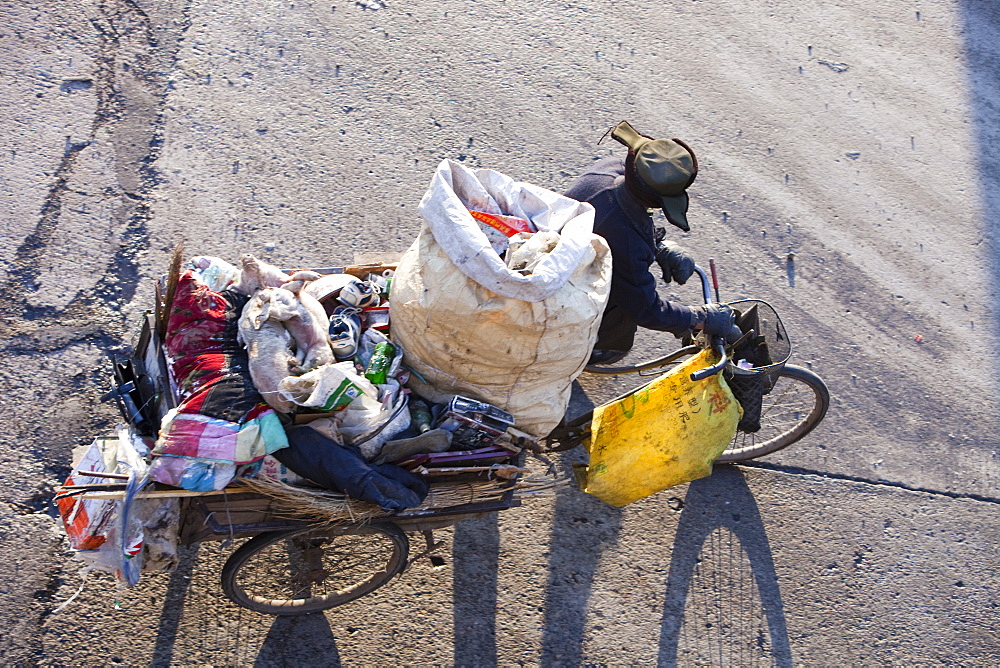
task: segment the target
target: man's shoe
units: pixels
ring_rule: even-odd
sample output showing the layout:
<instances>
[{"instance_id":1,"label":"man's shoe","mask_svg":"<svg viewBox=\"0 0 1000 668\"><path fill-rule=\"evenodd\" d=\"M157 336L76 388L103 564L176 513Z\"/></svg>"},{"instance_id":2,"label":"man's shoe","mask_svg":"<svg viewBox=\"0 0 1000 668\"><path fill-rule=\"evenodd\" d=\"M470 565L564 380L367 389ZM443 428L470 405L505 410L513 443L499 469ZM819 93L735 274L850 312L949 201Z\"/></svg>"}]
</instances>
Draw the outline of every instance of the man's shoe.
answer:
<instances>
[{"instance_id":1,"label":"man's shoe","mask_svg":"<svg viewBox=\"0 0 1000 668\"><path fill-rule=\"evenodd\" d=\"M370 308L379 305L381 291L378 285L372 281L367 281L355 280L350 282L342 288L338 296L338 300L343 304L347 306L362 309Z\"/></svg>"},{"instance_id":2,"label":"man's shoe","mask_svg":"<svg viewBox=\"0 0 1000 668\"><path fill-rule=\"evenodd\" d=\"M361 334L361 321L356 308L336 307L330 318L329 331L330 345L337 361L349 360L356 355Z\"/></svg>"},{"instance_id":3,"label":"man's shoe","mask_svg":"<svg viewBox=\"0 0 1000 668\"><path fill-rule=\"evenodd\" d=\"M593 350L587 365L605 365L612 364L619 361L625 357L629 351L609 350Z\"/></svg>"}]
</instances>

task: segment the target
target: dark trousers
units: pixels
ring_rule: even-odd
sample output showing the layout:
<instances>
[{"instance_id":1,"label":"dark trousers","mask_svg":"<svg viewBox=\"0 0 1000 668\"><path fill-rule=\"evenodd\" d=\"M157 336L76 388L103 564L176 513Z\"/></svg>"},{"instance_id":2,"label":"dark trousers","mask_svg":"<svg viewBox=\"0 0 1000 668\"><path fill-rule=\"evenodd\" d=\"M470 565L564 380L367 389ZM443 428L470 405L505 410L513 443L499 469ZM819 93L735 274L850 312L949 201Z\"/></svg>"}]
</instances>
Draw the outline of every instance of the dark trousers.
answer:
<instances>
[{"instance_id":1,"label":"dark trousers","mask_svg":"<svg viewBox=\"0 0 1000 668\"><path fill-rule=\"evenodd\" d=\"M635 321L620 307L610 303L605 310L599 330L594 350L616 350L626 352L632 348L637 328Z\"/></svg>"}]
</instances>

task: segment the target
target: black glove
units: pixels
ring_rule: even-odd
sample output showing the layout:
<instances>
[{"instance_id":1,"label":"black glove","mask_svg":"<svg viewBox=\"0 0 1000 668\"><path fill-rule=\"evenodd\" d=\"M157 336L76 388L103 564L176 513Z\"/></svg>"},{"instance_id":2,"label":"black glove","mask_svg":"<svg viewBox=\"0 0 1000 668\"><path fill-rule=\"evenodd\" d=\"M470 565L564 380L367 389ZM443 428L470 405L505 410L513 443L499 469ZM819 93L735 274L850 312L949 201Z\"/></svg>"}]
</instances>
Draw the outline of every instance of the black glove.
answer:
<instances>
[{"instance_id":1,"label":"black glove","mask_svg":"<svg viewBox=\"0 0 1000 668\"><path fill-rule=\"evenodd\" d=\"M668 241L659 241L657 245L656 260L662 271L662 276L665 283L670 283L672 279L680 285L684 284L695 271L695 262L685 249L675 243Z\"/></svg>"},{"instance_id":2,"label":"black glove","mask_svg":"<svg viewBox=\"0 0 1000 668\"><path fill-rule=\"evenodd\" d=\"M723 304L707 304L701 307L704 312L703 324L702 329L708 337L721 337L728 343L738 340L742 334L739 328L735 323L735 313L729 305Z\"/></svg>"}]
</instances>

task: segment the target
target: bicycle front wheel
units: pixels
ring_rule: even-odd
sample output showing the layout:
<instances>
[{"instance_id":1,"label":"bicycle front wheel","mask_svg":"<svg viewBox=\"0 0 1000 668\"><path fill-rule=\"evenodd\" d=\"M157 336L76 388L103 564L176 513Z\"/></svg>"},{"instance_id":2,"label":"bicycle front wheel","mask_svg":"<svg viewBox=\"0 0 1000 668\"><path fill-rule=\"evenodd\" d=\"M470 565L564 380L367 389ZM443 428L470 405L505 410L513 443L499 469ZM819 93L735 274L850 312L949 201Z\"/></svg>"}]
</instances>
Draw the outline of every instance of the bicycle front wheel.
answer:
<instances>
[{"instance_id":1,"label":"bicycle front wheel","mask_svg":"<svg viewBox=\"0 0 1000 668\"><path fill-rule=\"evenodd\" d=\"M237 604L257 612L283 616L308 614L332 608L356 599L384 585L403 569L406 563L409 544L405 533L394 524L374 523L333 527L308 527L265 533L254 537L234 552L222 569L222 587L227 596Z\"/></svg>"},{"instance_id":2,"label":"bicycle front wheel","mask_svg":"<svg viewBox=\"0 0 1000 668\"><path fill-rule=\"evenodd\" d=\"M792 365L785 365L770 393L764 396L761 414L761 429L754 433L737 432L731 444L716 461L721 462L737 462L751 459L775 452L801 439L820 423L828 410L830 399L828 390L822 379L811 371Z\"/></svg>"}]
</instances>

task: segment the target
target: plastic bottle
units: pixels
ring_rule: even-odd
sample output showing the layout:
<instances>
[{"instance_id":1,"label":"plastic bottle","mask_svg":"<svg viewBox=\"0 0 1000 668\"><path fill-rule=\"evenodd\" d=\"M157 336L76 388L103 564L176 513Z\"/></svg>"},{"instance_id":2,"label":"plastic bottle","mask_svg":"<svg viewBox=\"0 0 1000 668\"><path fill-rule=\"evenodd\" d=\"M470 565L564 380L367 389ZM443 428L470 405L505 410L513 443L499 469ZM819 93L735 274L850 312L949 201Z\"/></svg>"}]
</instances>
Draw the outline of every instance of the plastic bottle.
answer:
<instances>
[{"instance_id":1,"label":"plastic bottle","mask_svg":"<svg viewBox=\"0 0 1000 668\"><path fill-rule=\"evenodd\" d=\"M377 344L375 348L364 375L371 382L376 385L385 384L387 377L387 372L395 355L395 349L393 345L386 340Z\"/></svg>"},{"instance_id":2,"label":"plastic bottle","mask_svg":"<svg viewBox=\"0 0 1000 668\"><path fill-rule=\"evenodd\" d=\"M411 416L413 423L421 434L431 429L431 422L432 418L430 409L426 402L421 399L413 398L410 403Z\"/></svg>"}]
</instances>

